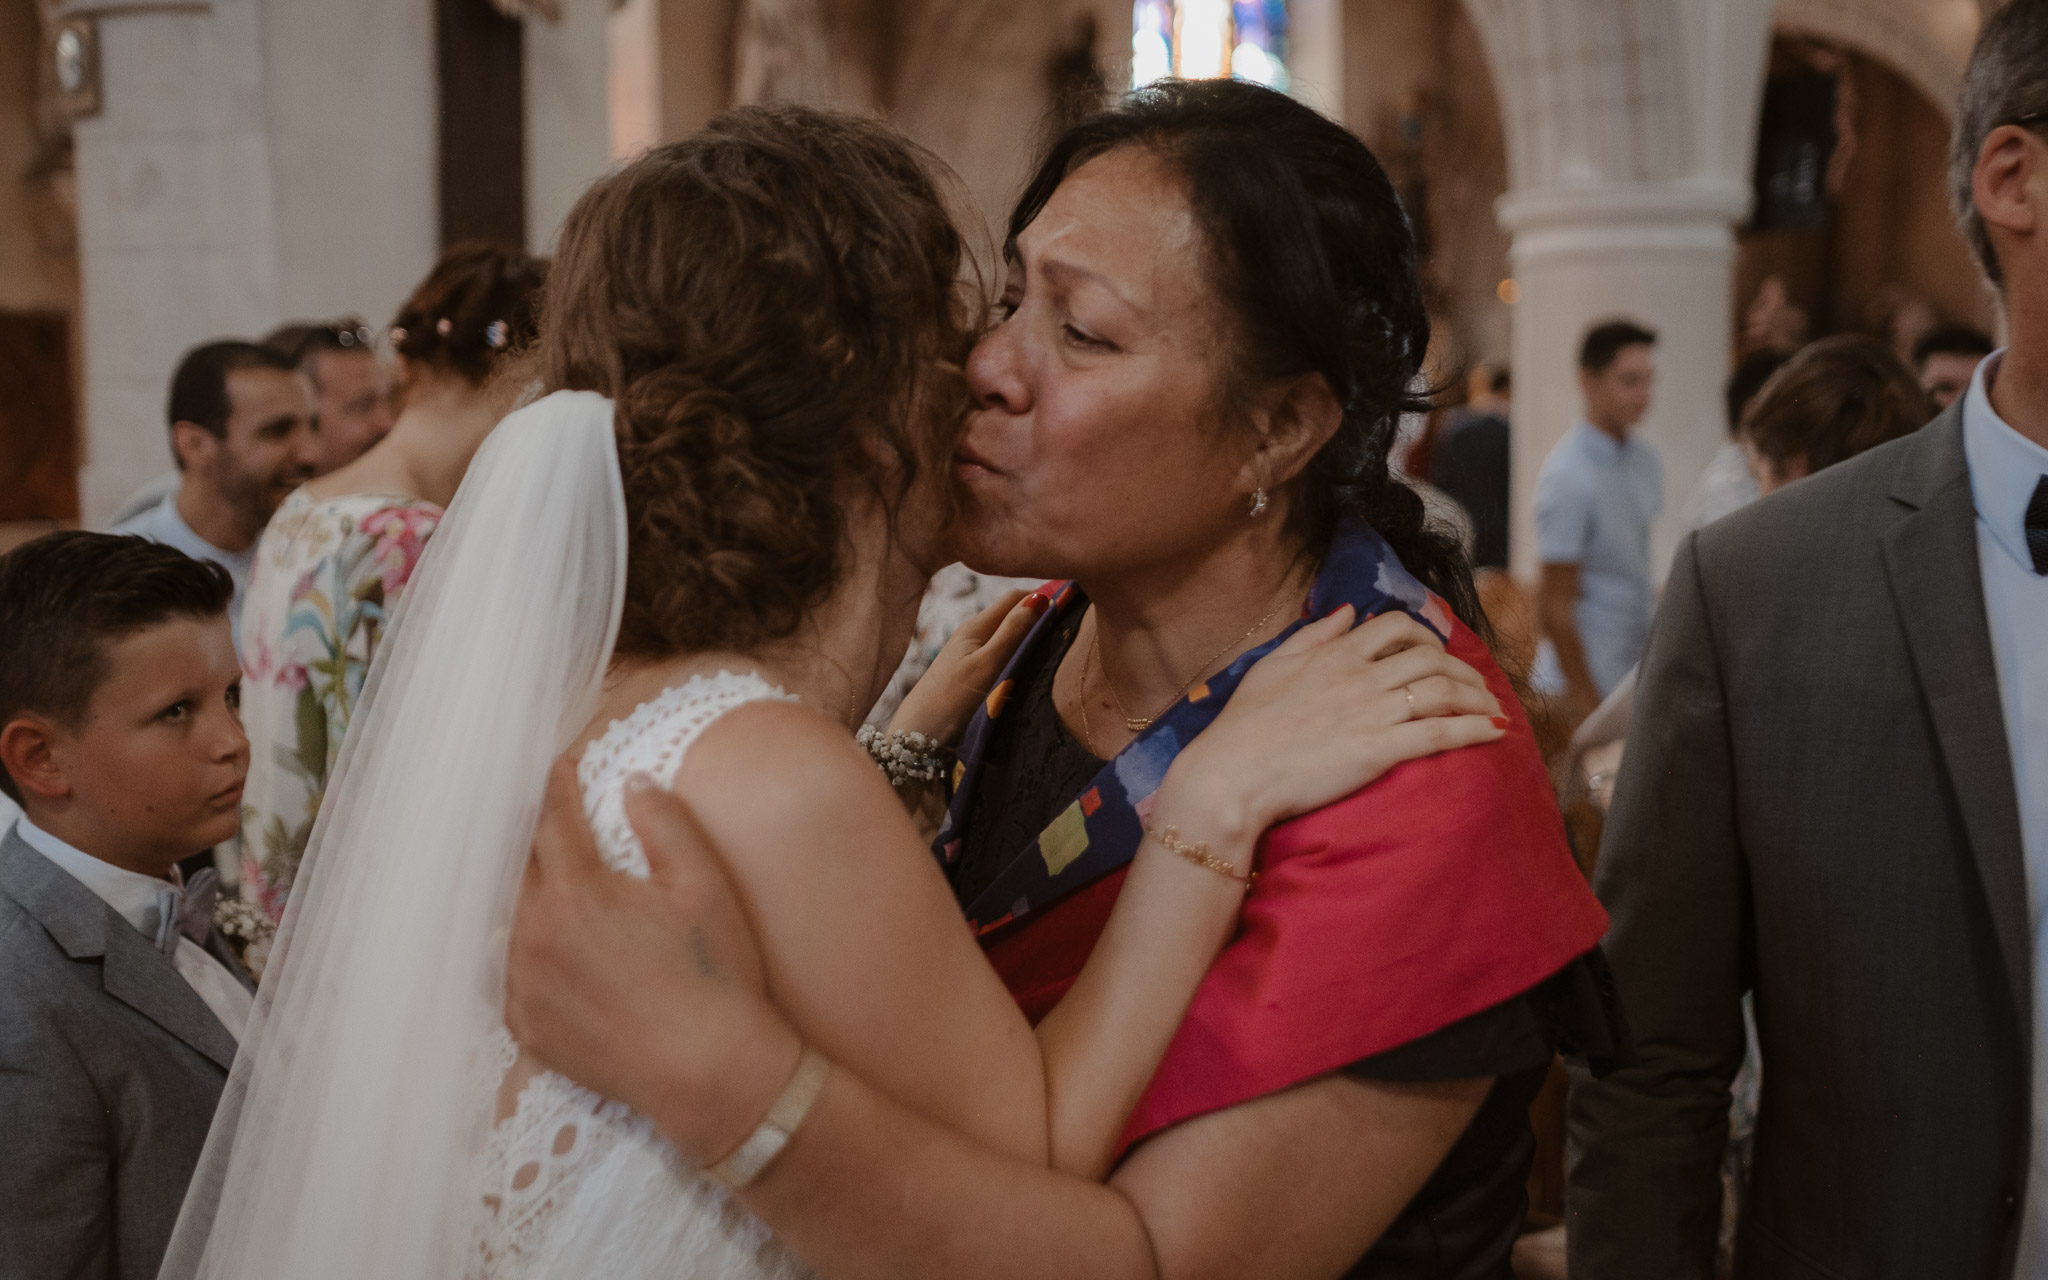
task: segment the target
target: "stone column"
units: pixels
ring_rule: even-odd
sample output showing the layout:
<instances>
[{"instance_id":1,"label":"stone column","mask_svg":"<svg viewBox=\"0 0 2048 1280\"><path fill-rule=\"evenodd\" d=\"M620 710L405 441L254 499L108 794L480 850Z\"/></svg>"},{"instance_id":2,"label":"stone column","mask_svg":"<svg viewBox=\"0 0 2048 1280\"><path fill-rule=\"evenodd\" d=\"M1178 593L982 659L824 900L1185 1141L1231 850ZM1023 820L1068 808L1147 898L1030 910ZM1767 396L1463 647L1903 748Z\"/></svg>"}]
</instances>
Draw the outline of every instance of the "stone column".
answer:
<instances>
[{"instance_id":1,"label":"stone column","mask_svg":"<svg viewBox=\"0 0 2048 1280\"><path fill-rule=\"evenodd\" d=\"M1666 461L1665 512L1655 531L1652 557L1660 578L1676 543L1684 500L1725 434L1720 391L1732 359L1733 228L1748 211L1750 162L1769 40L1772 0L1466 0L1494 70L1508 136L1511 187L1497 211L1510 235L1518 299L1514 309L1513 567L1527 581L1536 574L1532 497L1541 462L1582 410L1576 376L1576 347L1587 325L1614 315L1627 315L1660 332L1656 397L1642 429Z\"/></svg>"},{"instance_id":2,"label":"stone column","mask_svg":"<svg viewBox=\"0 0 2048 1280\"><path fill-rule=\"evenodd\" d=\"M1658 332L1656 398L1640 431L1661 451L1666 474L1665 513L1656 530L1652 554L1660 576L1676 541L1677 515L1692 485L1723 440L1722 386L1729 370L1735 247L1731 227L1747 210L1748 188L1736 183L1670 182L1578 190L1510 193L1499 206L1500 223L1513 237L1511 263L1520 298L1513 310L1511 357L1515 375L1513 456L1515 568L1521 577L1535 574L1533 496L1536 477L1551 448L1581 412L1576 363L1580 338L1589 326L1617 315L1639 320Z\"/></svg>"}]
</instances>

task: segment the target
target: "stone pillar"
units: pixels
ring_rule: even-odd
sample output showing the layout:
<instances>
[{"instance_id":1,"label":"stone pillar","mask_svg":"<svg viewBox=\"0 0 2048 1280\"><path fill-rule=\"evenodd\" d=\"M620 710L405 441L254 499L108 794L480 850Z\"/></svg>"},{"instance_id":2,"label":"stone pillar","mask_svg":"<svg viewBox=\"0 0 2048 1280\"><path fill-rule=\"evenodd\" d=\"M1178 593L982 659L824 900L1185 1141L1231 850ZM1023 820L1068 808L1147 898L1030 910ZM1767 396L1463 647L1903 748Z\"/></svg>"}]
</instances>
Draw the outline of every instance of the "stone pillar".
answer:
<instances>
[{"instance_id":1,"label":"stone pillar","mask_svg":"<svg viewBox=\"0 0 2048 1280\"><path fill-rule=\"evenodd\" d=\"M1535 575L1533 493L1538 472L1554 443L1581 413L1576 367L1578 343L1588 326L1618 315L1641 321L1659 333L1654 405L1640 430L1662 453L1666 475L1665 511L1653 543L1653 562L1661 573L1676 542L1677 515L1693 483L1723 441L1722 387L1729 370L1734 254L1732 225L1745 211L1749 190L1735 183L1643 183L1606 189L1512 193L1499 205L1501 224L1513 237L1511 263L1520 298L1513 310L1511 358L1515 376L1513 456L1515 569L1524 578Z\"/></svg>"},{"instance_id":2,"label":"stone pillar","mask_svg":"<svg viewBox=\"0 0 2048 1280\"><path fill-rule=\"evenodd\" d=\"M1465 0L1492 63L1508 135L1510 187L1497 212L1510 235L1518 298L1512 317L1515 410L1513 564L1525 581L1536 574L1532 501L1536 475L1552 447L1580 414L1575 348L1589 323L1626 314L1660 332L1656 398L1641 430L1658 445L1666 463L1665 512L1653 536L1653 561L1660 579L1676 543L1684 500L1725 434L1720 390L1732 360L1733 229L1748 210L1750 165L1770 31L1773 0Z\"/></svg>"}]
</instances>

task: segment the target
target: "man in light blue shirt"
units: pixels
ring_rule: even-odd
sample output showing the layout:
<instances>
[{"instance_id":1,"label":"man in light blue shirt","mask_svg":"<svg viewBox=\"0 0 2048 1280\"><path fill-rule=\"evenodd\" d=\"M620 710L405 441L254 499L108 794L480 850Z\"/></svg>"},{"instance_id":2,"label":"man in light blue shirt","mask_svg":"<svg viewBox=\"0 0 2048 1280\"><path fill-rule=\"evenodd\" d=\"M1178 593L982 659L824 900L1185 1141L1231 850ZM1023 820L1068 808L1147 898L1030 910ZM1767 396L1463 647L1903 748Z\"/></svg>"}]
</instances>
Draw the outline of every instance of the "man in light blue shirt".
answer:
<instances>
[{"instance_id":1,"label":"man in light blue shirt","mask_svg":"<svg viewBox=\"0 0 2048 1280\"><path fill-rule=\"evenodd\" d=\"M1538 556L1543 568L1537 609L1545 645L1537 674L1538 686L1563 695L1575 718L1583 718L1639 662L1656 605L1650 565L1650 532L1663 504L1663 465L1654 445L1633 435L1649 405L1654 376L1652 351L1657 335L1632 321L1614 320L1593 327L1582 342L1579 373L1586 414L1553 448L1538 477L1535 500Z\"/></svg>"},{"instance_id":2,"label":"man in light blue shirt","mask_svg":"<svg viewBox=\"0 0 2048 1280\"><path fill-rule=\"evenodd\" d=\"M168 413L172 450L180 475L178 487L114 527L110 532L141 535L227 569L236 587L229 615L238 643L240 608L259 538L270 517L296 487L311 478L319 458L316 427L307 384L289 359L252 343L217 340L186 353L173 378Z\"/></svg>"}]
</instances>

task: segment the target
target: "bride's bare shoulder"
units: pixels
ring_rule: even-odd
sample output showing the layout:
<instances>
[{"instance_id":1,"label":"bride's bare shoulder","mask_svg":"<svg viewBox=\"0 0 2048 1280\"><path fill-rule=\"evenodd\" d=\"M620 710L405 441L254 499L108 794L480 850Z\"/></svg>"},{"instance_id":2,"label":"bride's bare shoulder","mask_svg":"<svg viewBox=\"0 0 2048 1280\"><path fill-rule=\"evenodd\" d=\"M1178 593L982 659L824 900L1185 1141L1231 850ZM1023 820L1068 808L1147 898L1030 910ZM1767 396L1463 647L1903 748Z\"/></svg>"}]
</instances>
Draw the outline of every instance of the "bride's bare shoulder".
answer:
<instances>
[{"instance_id":1,"label":"bride's bare shoulder","mask_svg":"<svg viewBox=\"0 0 2048 1280\"><path fill-rule=\"evenodd\" d=\"M793 701L763 699L731 710L709 725L682 760L673 788L702 815L750 813L754 822L833 822L881 811L902 814L889 785L844 728Z\"/></svg>"}]
</instances>

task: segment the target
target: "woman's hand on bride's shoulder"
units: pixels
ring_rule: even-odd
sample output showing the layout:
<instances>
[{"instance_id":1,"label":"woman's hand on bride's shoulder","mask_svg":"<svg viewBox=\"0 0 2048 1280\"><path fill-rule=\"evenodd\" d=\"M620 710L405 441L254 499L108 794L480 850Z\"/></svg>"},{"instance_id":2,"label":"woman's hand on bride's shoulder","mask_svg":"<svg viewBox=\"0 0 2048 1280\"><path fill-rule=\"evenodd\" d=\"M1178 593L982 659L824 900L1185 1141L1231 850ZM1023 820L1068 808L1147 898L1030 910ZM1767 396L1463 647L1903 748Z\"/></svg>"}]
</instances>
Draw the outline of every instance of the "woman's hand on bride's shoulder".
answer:
<instances>
[{"instance_id":1,"label":"woman's hand on bride's shoulder","mask_svg":"<svg viewBox=\"0 0 2048 1280\"><path fill-rule=\"evenodd\" d=\"M1503 737L1509 722L1479 671L1445 651L1436 634L1401 611L1376 616L1355 627L1349 605L1303 628L1252 667L1220 716L1175 762L1194 786L1233 789L1246 807L1249 822L1260 829L1341 800L1403 762Z\"/></svg>"},{"instance_id":2,"label":"woman's hand on bride's shoulder","mask_svg":"<svg viewBox=\"0 0 2048 1280\"><path fill-rule=\"evenodd\" d=\"M770 1103L795 1062L801 1043L766 998L762 955L725 867L683 800L653 785L628 789L627 812L649 861L650 877L641 879L609 871L587 826L573 768L564 757L552 771L509 942L504 1020L518 1042L549 1068L652 1117L672 1141L699 1161L715 1161L737 1146Z\"/></svg>"},{"instance_id":3,"label":"woman's hand on bride's shoulder","mask_svg":"<svg viewBox=\"0 0 2048 1280\"><path fill-rule=\"evenodd\" d=\"M905 696L889 727L894 731L918 731L944 744L957 744L975 710L987 696L1030 629L1051 603L1041 591L1012 591L961 625L949 638L922 677Z\"/></svg>"}]
</instances>

